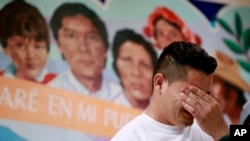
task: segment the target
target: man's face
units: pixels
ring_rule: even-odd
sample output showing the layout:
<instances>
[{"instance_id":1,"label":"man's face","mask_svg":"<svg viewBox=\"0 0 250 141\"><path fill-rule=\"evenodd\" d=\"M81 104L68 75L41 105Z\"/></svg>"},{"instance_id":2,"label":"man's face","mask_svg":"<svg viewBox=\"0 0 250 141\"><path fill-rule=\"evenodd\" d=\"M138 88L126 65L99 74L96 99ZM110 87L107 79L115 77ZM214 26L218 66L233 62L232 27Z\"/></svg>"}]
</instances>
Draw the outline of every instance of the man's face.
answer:
<instances>
[{"instance_id":1,"label":"man's face","mask_svg":"<svg viewBox=\"0 0 250 141\"><path fill-rule=\"evenodd\" d=\"M21 37L21 36L16 35L9 38L8 37L6 49L5 47L4 52L10 57L17 70L16 75L17 77L27 79L35 79L39 74L44 67L45 67L48 56L48 54L47 45L45 41L35 41L33 38L29 39Z\"/></svg>"},{"instance_id":2,"label":"man's face","mask_svg":"<svg viewBox=\"0 0 250 141\"><path fill-rule=\"evenodd\" d=\"M170 85L166 82L163 83L162 90L161 89L162 96L160 104L162 118L161 121L169 125L173 125L181 127L185 127L189 126L193 124L193 117L190 113L186 111L182 105L182 101L180 97L181 89L185 87L187 87L191 85L195 86L207 92L208 93L210 93L212 85L212 75L207 75L204 73L200 71L193 69L190 68L188 72L187 78L184 80L179 80L174 82Z\"/></svg>"},{"instance_id":3,"label":"man's face","mask_svg":"<svg viewBox=\"0 0 250 141\"><path fill-rule=\"evenodd\" d=\"M58 37L58 41L59 48L61 52L65 58L74 74L78 77L84 77L88 79L92 79L99 78L103 69L105 65L106 51L104 43L99 34L96 28L92 23L91 20L86 17L79 14L79 15L64 17L62 21L62 26L59 31Z\"/></svg>"},{"instance_id":4,"label":"man's face","mask_svg":"<svg viewBox=\"0 0 250 141\"><path fill-rule=\"evenodd\" d=\"M135 43L130 41L126 41L126 42L122 44L120 48L119 53L116 64L118 72L120 76L121 81L124 88L125 93L128 98L132 103L135 101L144 101L149 99L151 95L152 85L153 66L151 62L151 58L149 54L146 52L144 47L140 44Z\"/></svg>"},{"instance_id":5,"label":"man's face","mask_svg":"<svg viewBox=\"0 0 250 141\"><path fill-rule=\"evenodd\" d=\"M155 25L155 32L156 44L158 48L163 49L171 43L175 41L183 41L185 40L181 31L163 19L161 19L157 21Z\"/></svg>"}]
</instances>

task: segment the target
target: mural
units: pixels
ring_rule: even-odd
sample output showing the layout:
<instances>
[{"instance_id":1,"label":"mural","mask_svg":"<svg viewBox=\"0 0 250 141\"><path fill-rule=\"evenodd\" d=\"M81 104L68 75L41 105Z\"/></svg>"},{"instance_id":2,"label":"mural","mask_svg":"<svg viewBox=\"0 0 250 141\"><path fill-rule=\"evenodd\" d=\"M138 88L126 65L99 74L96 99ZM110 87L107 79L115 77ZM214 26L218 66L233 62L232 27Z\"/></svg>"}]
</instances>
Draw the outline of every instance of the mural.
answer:
<instances>
[{"instance_id":1,"label":"mural","mask_svg":"<svg viewBox=\"0 0 250 141\"><path fill-rule=\"evenodd\" d=\"M92 0L84 1L80 0L68 1L63 0L51 1L47 0L41 1L30 0L19 1L0 0L0 47L0 140L29 140L33 141L52 140L79 140L102 141L109 140L120 128L137 115L145 110L150 101L152 86L153 68L161 50L174 41L187 41L195 43L204 48L217 59L218 65L216 69L212 96L220 103L228 124L239 124L244 105L250 100L250 21L248 17L250 10L250 2L246 1L231 2L208 0L179 0L151 1L146 3L141 0ZM138 4L142 5L138 10Z\"/></svg>"}]
</instances>

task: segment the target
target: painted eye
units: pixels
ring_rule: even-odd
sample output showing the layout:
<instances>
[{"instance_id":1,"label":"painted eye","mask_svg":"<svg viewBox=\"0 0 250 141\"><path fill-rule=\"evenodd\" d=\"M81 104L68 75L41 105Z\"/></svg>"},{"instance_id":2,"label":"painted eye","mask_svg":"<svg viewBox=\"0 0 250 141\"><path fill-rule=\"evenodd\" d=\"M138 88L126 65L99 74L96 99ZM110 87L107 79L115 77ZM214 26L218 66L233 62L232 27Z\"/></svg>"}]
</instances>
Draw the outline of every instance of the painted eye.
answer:
<instances>
[{"instance_id":1,"label":"painted eye","mask_svg":"<svg viewBox=\"0 0 250 141\"><path fill-rule=\"evenodd\" d=\"M23 50L27 47L25 45L21 43L18 43L14 46L19 49Z\"/></svg>"},{"instance_id":2,"label":"painted eye","mask_svg":"<svg viewBox=\"0 0 250 141\"><path fill-rule=\"evenodd\" d=\"M71 38L75 38L77 36L75 34L71 33L67 34L66 33L66 37Z\"/></svg>"}]
</instances>

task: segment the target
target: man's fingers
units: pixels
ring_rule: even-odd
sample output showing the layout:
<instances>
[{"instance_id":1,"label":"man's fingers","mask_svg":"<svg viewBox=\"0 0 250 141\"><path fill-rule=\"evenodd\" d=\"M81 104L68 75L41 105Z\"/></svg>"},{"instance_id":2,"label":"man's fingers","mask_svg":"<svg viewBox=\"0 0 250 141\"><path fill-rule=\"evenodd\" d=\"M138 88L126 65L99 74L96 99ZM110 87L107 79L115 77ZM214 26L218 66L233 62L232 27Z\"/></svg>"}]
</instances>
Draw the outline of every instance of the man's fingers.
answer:
<instances>
[{"instance_id":1,"label":"man's fingers","mask_svg":"<svg viewBox=\"0 0 250 141\"><path fill-rule=\"evenodd\" d=\"M181 93L180 96L183 101L192 107L197 110L202 109L202 106L200 102L199 104L200 99L197 95L190 93L188 95L183 93Z\"/></svg>"},{"instance_id":2,"label":"man's fingers","mask_svg":"<svg viewBox=\"0 0 250 141\"><path fill-rule=\"evenodd\" d=\"M208 94L204 91L198 88L193 86L189 86L189 90L193 93L191 94L194 94L198 96L203 100L209 103L213 102L213 100L209 94Z\"/></svg>"},{"instance_id":3,"label":"man's fingers","mask_svg":"<svg viewBox=\"0 0 250 141\"><path fill-rule=\"evenodd\" d=\"M197 117L199 115L199 111L195 109L195 108L184 101L182 101L182 105L193 117Z\"/></svg>"}]
</instances>

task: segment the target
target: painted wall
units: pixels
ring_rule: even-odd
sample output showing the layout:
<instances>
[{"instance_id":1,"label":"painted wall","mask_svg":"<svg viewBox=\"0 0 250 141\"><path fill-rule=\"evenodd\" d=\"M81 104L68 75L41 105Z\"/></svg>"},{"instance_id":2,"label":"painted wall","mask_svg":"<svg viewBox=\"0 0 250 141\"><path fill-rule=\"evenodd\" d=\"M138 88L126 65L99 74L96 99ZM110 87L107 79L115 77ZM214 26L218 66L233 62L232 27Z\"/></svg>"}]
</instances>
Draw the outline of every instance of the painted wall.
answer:
<instances>
[{"instance_id":1,"label":"painted wall","mask_svg":"<svg viewBox=\"0 0 250 141\"><path fill-rule=\"evenodd\" d=\"M236 62L240 78L246 82L249 88L250 80L250 20L249 16L250 10L250 2L246 0L244 1L229 1L223 0L219 1L211 0L172 0L156 1L150 0L146 1L140 0L74 0L67 1L63 0L42 0L27 0L27 2L35 6L39 10L46 20L48 24L56 8L60 5L66 2L77 2L85 5L94 11L104 22L107 28L108 34L109 46L106 65L103 73L111 80L120 85L120 79L116 74L112 65L114 60L111 49L115 34L118 30L126 28L131 29L144 37L148 41L154 44L152 39L146 36L142 29L147 25L147 20L149 15L156 7L161 6L169 8L183 20L188 28L201 39L201 47L205 49L210 55L215 51L219 51L224 53ZM103 140L107 140L112 136L113 132L109 133L100 131L90 130L91 126L96 126L96 130L103 130L98 128L99 124L85 125L89 128L79 128L76 126L65 125L61 123L55 124L52 122L41 122L44 120L34 120L24 116L20 120L18 115L13 115L13 110L8 116L8 111L5 111L5 114L0 114L0 140L2 139L33 140L37 141L42 140ZM62 58L55 40L50 29L50 49L49 58L46 67L49 71L59 75L64 70L69 69L69 65ZM5 79L0 82L0 113L5 109L8 104L8 95L13 96L16 94L8 93L4 90ZM0 56L0 70L4 70L11 63L11 59L7 56L1 47ZM41 87L36 84L27 82L28 88L24 85L19 88L28 89L34 86L40 91L50 95L51 87ZM111 102L103 102L99 108L107 106L116 109L116 105ZM78 95L78 93L69 93L61 96L64 98L75 98L78 96L67 96L70 95ZM8 0L1 0L0 5L0 10L10 1ZM11 89L18 89L18 85L24 81L16 81L16 86ZM94 98L90 103L96 105L99 101ZM124 113L130 113L135 116L138 112L127 112L125 108ZM249 99L248 91L244 90L246 99ZM54 93L60 93L62 89L57 89ZM11 88L12 83L8 83L7 87ZM84 97L79 98L83 100L89 100ZM159 55L160 51L154 48ZM107 130L104 123L103 129ZM115 131L118 129L107 128ZM4 137L1 133L6 133ZM71 122L76 119L70 119ZM43 102L42 99L37 101ZM228 69L231 69L229 64ZM47 117L47 120L52 118ZM103 114L101 118L105 117Z\"/></svg>"}]
</instances>

